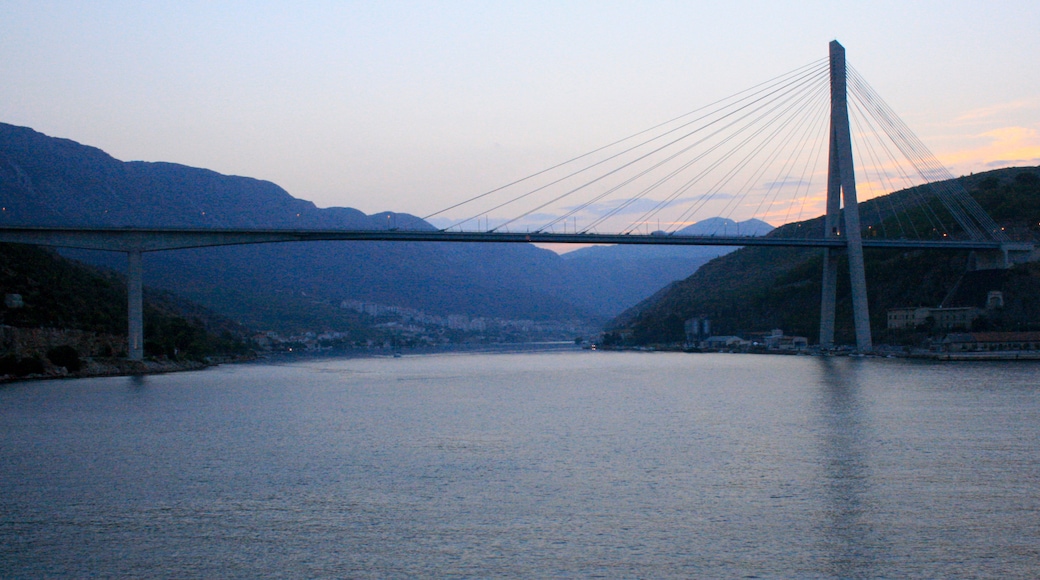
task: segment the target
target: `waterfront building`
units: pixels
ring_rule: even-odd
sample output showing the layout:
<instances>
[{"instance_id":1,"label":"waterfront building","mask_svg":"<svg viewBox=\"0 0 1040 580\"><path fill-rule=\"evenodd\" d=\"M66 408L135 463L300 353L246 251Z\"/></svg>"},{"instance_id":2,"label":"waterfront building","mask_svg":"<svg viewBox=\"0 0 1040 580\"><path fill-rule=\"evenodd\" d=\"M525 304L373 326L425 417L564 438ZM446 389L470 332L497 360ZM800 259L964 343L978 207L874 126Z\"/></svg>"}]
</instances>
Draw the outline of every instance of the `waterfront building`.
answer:
<instances>
[{"instance_id":1,"label":"waterfront building","mask_svg":"<svg viewBox=\"0 0 1040 580\"><path fill-rule=\"evenodd\" d=\"M952 333L946 336L942 342L942 350L948 352L981 352L1012 351L1040 351L1040 332L976 332L972 333Z\"/></svg>"}]
</instances>

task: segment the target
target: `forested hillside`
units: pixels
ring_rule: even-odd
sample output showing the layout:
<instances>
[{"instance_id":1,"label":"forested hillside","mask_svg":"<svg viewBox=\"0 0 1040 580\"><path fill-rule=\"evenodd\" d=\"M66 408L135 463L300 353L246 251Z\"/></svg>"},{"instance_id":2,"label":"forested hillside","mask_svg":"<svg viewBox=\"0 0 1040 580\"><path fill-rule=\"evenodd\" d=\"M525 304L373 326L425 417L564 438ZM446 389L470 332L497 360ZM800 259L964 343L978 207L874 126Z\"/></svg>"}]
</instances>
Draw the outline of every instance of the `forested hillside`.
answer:
<instances>
[{"instance_id":1,"label":"forested hillside","mask_svg":"<svg viewBox=\"0 0 1040 580\"><path fill-rule=\"evenodd\" d=\"M789 334L809 337L811 342L818 339L822 251L817 249L749 247L711 261L687 279L674 284L613 320L608 330L632 344L675 343L684 340L683 321L692 317L710 317L714 334L740 334L780 328ZM865 259L871 326L877 341L902 339L886 333L886 309L907 306L939 306L969 267L970 252L923 250L866 250ZM959 178L968 191L1013 239L1037 239L1040 231L1040 168L1010 168ZM1010 329L1040 328L1040 264L1027 264L1014 267L1003 282L1007 305L1000 319L989 322ZM836 337L839 342L851 342L854 338L851 317L851 297L846 263L842 263L839 272ZM788 235L795 229L819 229L819 219L781 227L771 235ZM864 226L870 225L872 203L886 203L886 199L864 203ZM895 193L897 200L906 197L905 191Z\"/></svg>"},{"instance_id":2,"label":"forested hillside","mask_svg":"<svg viewBox=\"0 0 1040 580\"><path fill-rule=\"evenodd\" d=\"M0 293L5 298L0 310L0 324L4 329L0 343L0 374L29 374L17 372L19 361L27 359L22 369L46 358L65 357L62 362L81 357L126 355L127 307L126 282L121 276L73 262L45 249L18 244L0 244ZM149 290L145 293L146 354L176 359L201 359L207 356L241 354L249 352L248 331L235 323L165 292ZM52 352L56 346L70 347L59 351Z\"/></svg>"},{"instance_id":3,"label":"forested hillside","mask_svg":"<svg viewBox=\"0 0 1040 580\"><path fill-rule=\"evenodd\" d=\"M593 329L670 281L688 276L711 255L692 247L662 257L638 252L607 264L580 254L565 260L553 252L525 244L431 244L368 242L337 242L218 248L148 254L145 259L145 283L197 301L222 314L258 328L297 331L343 330L329 313L345 299L420 310L430 314L577 322ZM371 215L346 207L319 208L270 182L174 164L116 160L99 149L0 122L0 225L223 227L254 228L432 229L431 225L408 214L385 211ZM124 268L124 256L106 253L64 253L77 259L118 270ZM379 192L368 192L370 199L379 199Z\"/></svg>"}]
</instances>

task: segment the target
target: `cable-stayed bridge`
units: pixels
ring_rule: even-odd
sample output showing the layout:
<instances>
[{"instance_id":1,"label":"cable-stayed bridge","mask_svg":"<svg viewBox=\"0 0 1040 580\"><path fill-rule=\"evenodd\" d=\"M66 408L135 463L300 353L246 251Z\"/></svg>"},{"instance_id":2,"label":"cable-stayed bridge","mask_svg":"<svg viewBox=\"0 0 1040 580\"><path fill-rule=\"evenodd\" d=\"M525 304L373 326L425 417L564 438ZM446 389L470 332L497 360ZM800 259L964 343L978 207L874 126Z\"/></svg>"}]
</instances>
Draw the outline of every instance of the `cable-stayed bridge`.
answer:
<instances>
[{"instance_id":1,"label":"cable-stayed bridge","mask_svg":"<svg viewBox=\"0 0 1040 580\"><path fill-rule=\"evenodd\" d=\"M309 241L477 242L820 247L824 253L820 343L824 348L833 344L838 256L848 254L858 350L871 351L863 248L935 248L975 250L995 255L993 262L1006 265L1017 256L1032 254L1032 244L1011 241L845 59L844 47L834 41L828 57L625 138L452 205L413 223L388 223L385 229L359 230L37 227L0 227L0 241L126 252L129 257L129 357L137 360L143 357L142 252L225 245ZM692 235L684 228L706 217L760 219L785 224L766 237L749 236L727 230ZM438 219L444 224L439 230L427 224ZM807 222L803 218L823 214L823 218Z\"/></svg>"}]
</instances>

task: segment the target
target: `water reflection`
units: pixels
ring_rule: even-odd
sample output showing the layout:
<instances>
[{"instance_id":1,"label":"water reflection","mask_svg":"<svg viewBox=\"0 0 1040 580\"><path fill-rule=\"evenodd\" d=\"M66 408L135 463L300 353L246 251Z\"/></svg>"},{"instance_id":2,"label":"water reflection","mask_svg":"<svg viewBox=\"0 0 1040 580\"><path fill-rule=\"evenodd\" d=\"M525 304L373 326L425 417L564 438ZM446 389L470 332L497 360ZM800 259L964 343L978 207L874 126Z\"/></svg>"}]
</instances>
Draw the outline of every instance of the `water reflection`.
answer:
<instances>
[{"instance_id":1,"label":"water reflection","mask_svg":"<svg viewBox=\"0 0 1040 580\"><path fill-rule=\"evenodd\" d=\"M147 386L148 382L146 375L130 375L128 378L129 390L134 393L138 393L144 391Z\"/></svg>"},{"instance_id":2,"label":"water reflection","mask_svg":"<svg viewBox=\"0 0 1040 580\"><path fill-rule=\"evenodd\" d=\"M813 406L818 410L819 434L819 460L822 471L819 478L824 506L823 517L820 522L822 548L830 563L830 573L839 578L868 578L877 576L876 566L885 549L882 533L875 527L877 508L872 502L869 442L873 436L869 411L862 401L862 374L868 370L861 359L819 357L819 401Z\"/></svg>"}]
</instances>

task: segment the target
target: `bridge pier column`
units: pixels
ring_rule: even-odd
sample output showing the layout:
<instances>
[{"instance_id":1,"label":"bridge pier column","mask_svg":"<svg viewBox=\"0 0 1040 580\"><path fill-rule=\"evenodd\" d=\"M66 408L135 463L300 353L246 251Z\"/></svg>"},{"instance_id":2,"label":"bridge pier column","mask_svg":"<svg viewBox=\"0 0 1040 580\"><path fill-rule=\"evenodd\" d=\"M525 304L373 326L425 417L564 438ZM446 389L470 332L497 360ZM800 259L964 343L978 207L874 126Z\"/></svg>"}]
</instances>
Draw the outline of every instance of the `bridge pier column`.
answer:
<instances>
[{"instance_id":1,"label":"bridge pier column","mask_svg":"<svg viewBox=\"0 0 1040 580\"><path fill-rule=\"evenodd\" d=\"M823 248L823 269L821 299L820 332L819 343L822 349L832 349L834 345L835 316L836 304L837 276L839 249Z\"/></svg>"},{"instance_id":2,"label":"bridge pier column","mask_svg":"<svg viewBox=\"0 0 1040 580\"><path fill-rule=\"evenodd\" d=\"M128 359L136 361L143 360L143 277L142 254L141 250L130 250L128 254L128 274L127 278L128 300Z\"/></svg>"},{"instance_id":3,"label":"bridge pier column","mask_svg":"<svg viewBox=\"0 0 1040 580\"><path fill-rule=\"evenodd\" d=\"M857 348L858 352L869 352L873 350L868 307L868 301L863 250L859 234L858 214L856 217L854 226L850 223L849 216L852 212L846 212L846 219L850 229L850 236L848 249L853 317ZM856 231L853 239L851 231Z\"/></svg>"}]
</instances>

